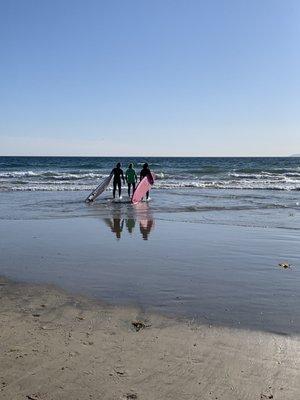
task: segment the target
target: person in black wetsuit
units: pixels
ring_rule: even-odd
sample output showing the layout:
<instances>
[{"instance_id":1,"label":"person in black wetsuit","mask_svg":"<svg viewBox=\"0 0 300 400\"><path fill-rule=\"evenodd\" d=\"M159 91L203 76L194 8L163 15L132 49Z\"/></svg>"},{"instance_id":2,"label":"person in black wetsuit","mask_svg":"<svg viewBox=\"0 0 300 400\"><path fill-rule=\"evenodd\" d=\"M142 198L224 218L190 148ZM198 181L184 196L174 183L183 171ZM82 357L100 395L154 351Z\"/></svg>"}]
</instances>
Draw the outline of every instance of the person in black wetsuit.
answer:
<instances>
[{"instance_id":1,"label":"person in black wetsuit","mask_svg":"<svg viewBox=\"0 0 300 400\"><path fill-rule=\"evenodd\" d=\"M144 177L148 176L151 183L153 183L153 178L150 170L149 167L148 163L145 163L140 173L140 182ZM149 197L149 190L146 194L146 199L150 198Z\"/></svg>"},{"instance_id":2,"label":"person in black wetsuit","mask_svg":"<svg viewBox=\"0 0 300 400\"><path fill-rule=\"evenodd\" d=\"M121 164L119 163L117 163L116 167L112 170L113 176L113 198L115 198L115 195L117 187L118 187L119 198L121 198L121 177L123 181L124 184L125 182L123 171L121 168Z\"/></svg>"}]
</instances>

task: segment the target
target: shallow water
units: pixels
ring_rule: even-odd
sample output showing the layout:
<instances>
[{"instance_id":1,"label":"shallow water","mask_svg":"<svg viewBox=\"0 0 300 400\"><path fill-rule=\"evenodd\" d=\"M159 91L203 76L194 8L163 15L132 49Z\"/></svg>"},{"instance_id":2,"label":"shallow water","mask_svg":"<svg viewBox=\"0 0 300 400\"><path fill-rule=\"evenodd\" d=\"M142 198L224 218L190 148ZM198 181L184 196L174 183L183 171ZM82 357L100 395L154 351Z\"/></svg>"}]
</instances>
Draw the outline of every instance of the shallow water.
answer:
<instances>
[{"instance_id":1,"label":"shallow water","mask_svg":"<svg viewBox=\"0 0 300 400\"><path fill-rule=\"evenodd\" d=\"M300 296L299 292L300 276L299 229L266 228L234 224L231 215L223 211L224 225L217 223L219 212L210 215L212 223L199 222L202 213L156 212L154 194L152 204L143 203L137 209L128 204L108 203L105 208L101 203L92 207L82 204L86 216L74 218L70 209L62 212L61 207L48 208L41 199L37 201L35 192L30 199L36 205L36 214L32 214L32 206L28 205L30 217L25 218L26 204L23 199L19 202L24 206L22 219L2 219L0 225L1 242L0 246L1 260L0 274L19 281L53 283L74 292L82 293L116 304L137 304L141 309L192 318L208 324L221 324L252 329L259 329L283 333L300 332ZM293 265L290 269L281 269L277 263L287 261ZM62 218L65 211L70 218Z\"/></svg>"},{"instance_id":2,"label":"shallow water","mask_svg":"<svg viewBox=\"0 0 300 400\"><path fill-rule=\"evenodd\" d=\"M144 214L150 213L158 219L181 221L199 223L255 227L274 227L296 230L300 230L300 196L297 192L281 191L275 193L268 191L240 190L196 189L179 189L170 191L162 189L158 190L152 190L150 203L142 203L135 206L130 206L128 197L124 196L121 202L112 202L111 191L108 191L93 203L88 205L83 202L89 192L67 192L0 192L0 220L17 220L92 217L112 217L116 214L135 219Z\"/></svg>"}]
</instances>

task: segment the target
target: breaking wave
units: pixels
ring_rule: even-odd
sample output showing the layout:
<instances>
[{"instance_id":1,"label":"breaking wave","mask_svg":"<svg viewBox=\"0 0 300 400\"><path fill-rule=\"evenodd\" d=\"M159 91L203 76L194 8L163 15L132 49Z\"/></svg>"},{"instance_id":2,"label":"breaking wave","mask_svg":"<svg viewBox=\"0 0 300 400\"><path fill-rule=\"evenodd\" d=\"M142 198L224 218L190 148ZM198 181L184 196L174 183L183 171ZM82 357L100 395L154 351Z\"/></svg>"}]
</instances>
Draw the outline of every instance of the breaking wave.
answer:
<instances>
[{"instance_id":1,"label":"breaking wave","mask_svg":"<svg viewBox=\"0 0 300 400\"><path fill-rule=\"evenodd\" d=\"M300 191L300 159L288 158L280 159L264 158L258 159L228 158L204 159L198 158L153 158L148 162L156 175L155 189L171 190L188 188L192 189L242 189ZM92 190L108 175L115 164L115 159L98 157L93 159L84 157L73 158L59 157L46 158L40 157L0 157L0 191L69 191ZM141 159L123 159L122 164L125 169L129 162L134 162L137 172L145 161Z\"/></svg>"}]
</instances>

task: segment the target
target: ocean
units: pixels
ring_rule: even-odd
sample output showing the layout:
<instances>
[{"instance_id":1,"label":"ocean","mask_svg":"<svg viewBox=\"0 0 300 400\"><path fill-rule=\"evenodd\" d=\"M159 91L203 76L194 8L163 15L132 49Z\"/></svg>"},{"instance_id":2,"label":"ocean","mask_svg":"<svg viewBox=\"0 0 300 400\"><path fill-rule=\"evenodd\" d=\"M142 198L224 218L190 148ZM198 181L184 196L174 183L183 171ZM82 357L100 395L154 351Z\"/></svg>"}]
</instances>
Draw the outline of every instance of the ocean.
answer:
<instances>
[{"instance_id":1,"label":"ocean","mask_svg":"<svg viewBox=\"0 0 300 400\"><path fill-rule=\"evenodd\" d=\"M107 176L119 160L124 170L132 161L138 173L146 160L157 177L151 196L152 200L147 210L160 217L164 214L168 214L168 218L198 222L253 226L283 227L289 229L300 229L298 214L300 207L300 158L175 158L169 157L147 158L75 157L0 157L0 219L20 219L89 216L105 216L108 211L113 212L117 210L126 214L141 212L138 208L132 209L126 200L127 191L124 187L123 194L125 203L111 206L111 186L90 208L85 205L84 200L91 190L95 188L103 178Z\"/></svg>"},{"instance_id":2,"label":"ocean","mask_svg":"<svg viewBox=\"0 0 300 400\"><path fill-rule=\"evenodd\" d=\"M158 179L154 188L172 190L180 188L211 189L246 189L300 191L300 158L293 157L287 158L190 158L170 157L146 158L84 157L0 157L0 191L79 191L90 190L96 186L99 180L104 178L119 160L124 170L131 161L135 164L135 168L139 170L144 162L148 162L151 168L156 174Z\"/></svg>"},{"instance_id":3,"label":"ocean","mask_svg":"<svg viewBox=\"0 0 300 400\"><path fill-rule=\"evenodd\" d=\"M110 304L133 304L141 309L190 318L201 322L285 333L300 333L300 256L299 251L300 209L300 158L146 158L34 157L0 157L0 274L19 282L53 283L73 293L79 293L103 300ZM131 161L138 172L146 160L157 176L151 195L151 201L132 206L124 188L122 202L113 202L111 187L92 204L85 203L85 198L111 170L119 160L124 170ZM292 267L283 270L278 264L288 262Z\"/></svg>"}]
</instances>

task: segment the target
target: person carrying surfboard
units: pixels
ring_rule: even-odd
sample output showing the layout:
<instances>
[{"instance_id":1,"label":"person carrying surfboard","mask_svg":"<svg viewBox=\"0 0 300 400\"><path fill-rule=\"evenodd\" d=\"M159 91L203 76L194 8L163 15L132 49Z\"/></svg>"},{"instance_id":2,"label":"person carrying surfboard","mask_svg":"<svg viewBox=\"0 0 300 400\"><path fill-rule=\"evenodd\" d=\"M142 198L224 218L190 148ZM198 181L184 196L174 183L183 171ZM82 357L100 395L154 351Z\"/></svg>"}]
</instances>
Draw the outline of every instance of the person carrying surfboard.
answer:
<instances>
[{"instance_id":1,"label":"person carrying surfboard","mask_svg":"<svg viewBox=\"0 0 300 400\"><path fill-rule=\"evenodd\" d=\"M150 181L152 185L153 183L153 179L151 171L150 171L148 163L145 163L140 173L140 180L141 182L144 177L148 176L148 177ZM147 191L146 194L146 198L148 201L149 197L149 191Z\"/></svg>"},{"instance_id":2,"label":"person carrying surfboard","mask_svg":"<svg viewBox=\"0 0 300 400\"><path fill-rule=\"evenodd\" d=\"M119 198L121 198L121 177L123 181L124 184L125 182L123 171L121 168L121 164L119 163L117 163L115 168L112 170L113 178L113 198L115 198L115 195L117 187L118 187Z\"/></svg>"},{"instance_id":3,"label":"person carrying surfboard","mask_svg":"<svg viewBox=\"0 0 300 400\"><path fill-rule=\"evenodd\" d=\"M134 193L136 185L137 180L137 176L136 172L133 168L133 164L131 163L130 163L127 170L126 169L125 177L128 187L128 195L130 198L131 189L131 185L132 187L132 193Z\"/></svg>"}]
</instances>

